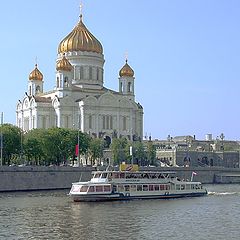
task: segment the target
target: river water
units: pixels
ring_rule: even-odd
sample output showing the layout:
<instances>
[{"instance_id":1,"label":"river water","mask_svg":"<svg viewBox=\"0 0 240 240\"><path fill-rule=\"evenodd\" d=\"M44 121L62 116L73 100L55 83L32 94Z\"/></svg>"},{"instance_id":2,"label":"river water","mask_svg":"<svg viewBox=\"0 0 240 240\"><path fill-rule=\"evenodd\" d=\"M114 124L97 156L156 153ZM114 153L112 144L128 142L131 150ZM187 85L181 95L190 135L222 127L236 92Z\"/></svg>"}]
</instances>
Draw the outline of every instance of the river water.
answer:
<instances>
[{"instance_id":1,"label":"river water","mask_svg":"<svg viewBox=\"0 0 240 240\"><path fill-rule=\"evenodd\" d=\"M84 203L74 203L67 195L68 191L52 191L30 192L6 193L0 193L0 239L6 240L11 239L47 239L56 240L65 239L96 240L101 239L108 240L138 240L142 239L157 240L162 239L177 240L182 239L187 240L218 239L240 239L240 185L206 185L210 194L204 197L164 200L139 200L120 202Z\"/></svg>"}]
</instances>

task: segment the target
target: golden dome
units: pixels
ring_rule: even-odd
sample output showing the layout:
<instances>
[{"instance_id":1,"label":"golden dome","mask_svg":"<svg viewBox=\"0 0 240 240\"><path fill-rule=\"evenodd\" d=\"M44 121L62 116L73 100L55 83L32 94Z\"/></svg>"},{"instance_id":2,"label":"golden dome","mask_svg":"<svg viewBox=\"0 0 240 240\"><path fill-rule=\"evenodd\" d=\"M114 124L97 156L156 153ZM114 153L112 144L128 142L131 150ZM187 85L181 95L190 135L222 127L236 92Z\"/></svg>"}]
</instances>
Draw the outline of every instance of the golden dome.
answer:
<instances>
[{"instance_id":1,"label":"golden dome","mask_svg":"<svg viewBox=\"0 0 240 240\"><path fill-rule=\"evenodd\" d=\"M80 16L80 20L78 23L74 28L60 43L58 47L58 53L77 51L85 51L90 52L103 53L103 49L101 44L89 31L83 23L82 20L82 15Z\"/></svg>"},{"instance_id":2,"label":"golden dome","mask_svg":"<svg viewBox=\"0 0 240 240\"><path fill-rule=\"evenodd\" d=\"M134 76L134 72L132 68L128 65L127 61L127 59L125 64L119 72L120 77L126 76L128 77L132 77Z\"/></svg>"},{"instance_id":3,"label":"golden dome","mask_svg":"<svg viewBox=\"0 0 240 240\"><path fill-rule=\"evenodd\" d=\"M42 81L43 79L43 74L38 70L37 65L38 64L35 64L35 68L29 75L29 80L38 80Z\"/></svg>"},{"instance_id":4,"label":"golden dome","mask_svg":"<svg viewBox=\"0 0 240 240\"><path fill-rule=\"evenodd\" d=\"M72 66L70 62L69 62L65 56L65 54L63 54L63 58L61 60L57 61L56 66L56 70L59 71L59 70L66 71L70 71L72 70Z\"/></svg>"}]
</instances>

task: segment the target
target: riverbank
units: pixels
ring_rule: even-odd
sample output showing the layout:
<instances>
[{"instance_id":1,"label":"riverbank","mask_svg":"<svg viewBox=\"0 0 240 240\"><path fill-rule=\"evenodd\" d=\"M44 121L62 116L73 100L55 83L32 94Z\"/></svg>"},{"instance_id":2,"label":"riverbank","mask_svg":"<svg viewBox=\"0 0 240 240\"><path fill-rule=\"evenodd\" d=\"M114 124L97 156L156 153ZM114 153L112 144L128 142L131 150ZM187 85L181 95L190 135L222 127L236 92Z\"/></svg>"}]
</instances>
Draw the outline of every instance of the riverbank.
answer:
<instances>
[{"instance_id":1,"label":"riverbank","mask_svg":"<svg viewBox=\"0 0 240 240\"><path fill-rule=\"evenodd\" d=\"M70 189L72 182L79 181L80 177L82 181L88 181L91 176L91 171L96 169L92 167L84 167L54 166L50 167L38 166L26 166L22 167L12 166L14 167L6 166L2 166L0 169L0 192L11 191L20 191L43 190ZM165 168L153 167L141 167L140 170L157 171L174 171L180 179L190 180L193 171L198 175L194 175L194 181L199 181L204 184L221 183L240 183L240 168L235 168L203 167L190 167L186 168L182 167L170 167Z\"/></svg>"}]
</instances>

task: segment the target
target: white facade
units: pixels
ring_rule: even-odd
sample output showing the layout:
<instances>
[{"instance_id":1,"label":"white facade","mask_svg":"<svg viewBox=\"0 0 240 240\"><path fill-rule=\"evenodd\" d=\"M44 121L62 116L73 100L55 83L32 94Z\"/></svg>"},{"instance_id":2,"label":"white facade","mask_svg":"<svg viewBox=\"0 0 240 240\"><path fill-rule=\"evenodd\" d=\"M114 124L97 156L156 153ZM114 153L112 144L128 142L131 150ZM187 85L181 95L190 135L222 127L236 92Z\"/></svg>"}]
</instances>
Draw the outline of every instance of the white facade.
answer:
<instances>
[{"instance_id":1,"label":"white facade","mask_svg":"<svg viewBox=\"0 0 240 240\"><path fill-rule=\"evenodd\" d=\"M52 91L46 92L43 91L43 80L36 75L29 77L28 90L22 100L18 102L16 113L17 126L26 131L36 128L46 128L55 127L79 129L83 132L89 133L91 136L103 138L107 136L111 138L125 136L131 139L142 139L143 135L143 109L141 105L135 102L134 83L135 80L133 75L128 75L123 72L119 78L119 91L115 91L104 87L104 57L101 51L89 50L89 46L84 45L72 51L69 46L64 52L60 51L58 53L56 63L60 61L65 57L72 67L70 70L59 67L56 72L55 87ZM81 31L88 31L83 24Z\"/></svg>"}]
</instances>

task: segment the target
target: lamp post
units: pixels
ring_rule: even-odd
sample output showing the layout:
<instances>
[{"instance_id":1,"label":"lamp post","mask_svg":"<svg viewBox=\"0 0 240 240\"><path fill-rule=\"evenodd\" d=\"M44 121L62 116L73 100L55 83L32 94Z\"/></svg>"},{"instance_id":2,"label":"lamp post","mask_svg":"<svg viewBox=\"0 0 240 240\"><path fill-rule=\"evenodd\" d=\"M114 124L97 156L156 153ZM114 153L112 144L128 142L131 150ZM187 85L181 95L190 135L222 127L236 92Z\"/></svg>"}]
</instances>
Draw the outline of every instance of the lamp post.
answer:
<instances>
[{"instance_id":1,"label":"lamp post","mask_svg":"<svg viewBox=\"0 0 240 240\"><path fill-rule=\"evenodd\" d=\"M129 152L131 157L131 165L133 165L133 146L130 146Z\"/></svg>"},{"instance_id":2,"label":"lamp post","mask_svg":"<svg viewBox=\"0 0 240 240\"><path fill-rule=\"evenodd\" d=\"M21 139L20 138L21 144L20 142L21 145L21 149L20 156L21 164L23 164L23 131L21 128L21 137L20 135Z\"/></svg>"},{"instance_id":3,"label":"lamp post","mask_svg":"<svg viewBox=\"0 0 240 240\"><path fill-rule=\"evenodd\" d=\"M79 124L78 127L78 136L77 143L78 141L77 145L78 147L77 152L78 166L79 168L80 166L80 159L79 148L80 138L79 140L80 136L79 137L80 133L79 135L80 128L79 130Z\"/></svg>"},{"instance_id":4,"label":"lamp post","mask_svg":"<svg viewBox=\"0 0 240 240\"><path fill-rule=\"evenodd\" d=\"M1 126L0 141L1 141L0 146L1 150L0 155L0 166L2 166L3 162L3 133L2 129L3 121L3 111L1 114Z\"/></svg>"},{"instance_id":5,"label":"lamp post","mask_svg":"<svg viewBox=\"0 0 240 240\"><path fill-rule=\"evenodd\" d=\"M221 133L220 136L221 142L222 156L222 160L224 165L225 165L224 160L225 160L224 157L224 139L225 137L223 133Z\"/></svg>"}]
</instances>

